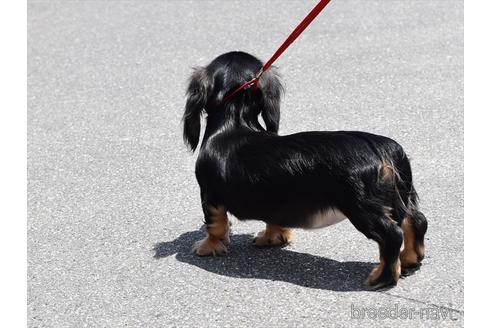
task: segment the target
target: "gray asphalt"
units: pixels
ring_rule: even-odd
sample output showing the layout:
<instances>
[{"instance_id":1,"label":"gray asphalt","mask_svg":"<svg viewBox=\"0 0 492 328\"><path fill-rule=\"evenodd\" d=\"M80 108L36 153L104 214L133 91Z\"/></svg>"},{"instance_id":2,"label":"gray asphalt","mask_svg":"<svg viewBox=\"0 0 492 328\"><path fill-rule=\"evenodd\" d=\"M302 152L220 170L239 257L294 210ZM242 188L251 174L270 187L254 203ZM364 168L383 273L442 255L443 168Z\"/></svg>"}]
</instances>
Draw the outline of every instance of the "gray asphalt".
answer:
<instances>
[{"instance_id":1,"label":"gray asphalt","mask_svg":"<svg viewBox=\"0 0 492 328\"><path fill-rule=\"evenodd\" d=\"M296 231L295 243L283 249L255 249L251 244L252 235L262 229L262 223L233 221L230 254L220 258L198 258L190 253L191 244L202 237L199 192L194 176L194 156L182 144L180 120L183 111L185 84L193 66L206 64L217 55L232 50L244 50L266 60L317 1L276 1L87 1L79 2L29 1L28 6L28 316L29 327L248 327L463 326L463 1L365 1L334 0L289 50L277 62L287 89L282 109L281 135L308 130L361 130L390 136L402 144L411 157L422 209L428 218L427 256L420 271L386 292L370 292L361 289L363 280L378 259L377 246L346 222L318 231ZM435 316L374 320L374 311L397 308L417 311L429 308L452 316L438 321ZM362 308L368 310L364 319L359 317Z\"/></svg>"}]
</instances>

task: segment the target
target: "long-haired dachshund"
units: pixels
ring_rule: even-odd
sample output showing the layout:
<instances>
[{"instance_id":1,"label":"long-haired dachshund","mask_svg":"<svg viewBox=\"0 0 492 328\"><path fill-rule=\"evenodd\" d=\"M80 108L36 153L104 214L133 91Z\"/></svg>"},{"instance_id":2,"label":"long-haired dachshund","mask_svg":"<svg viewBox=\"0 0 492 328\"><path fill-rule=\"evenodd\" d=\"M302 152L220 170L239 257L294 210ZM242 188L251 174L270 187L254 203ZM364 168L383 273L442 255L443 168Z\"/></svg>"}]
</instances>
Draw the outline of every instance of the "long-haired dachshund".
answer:
<instances>
[{"instance_id":1,"label":"long-haired dachshund","mask_svg":"<svg viewBox=\"0 0 492 328\"><path fill-rule=\"evenodd\" d=\"M194 151L198 145L200 136L200 120L203 112L207 113L206 126L196 164L196 177L199 184L207 236L193 246L193 251L200 256L225 254L229 241L228 211L240 220L260 220L266 222L266 229L259 233L253 242L259 246L283 246L292 240L292 228L319 228L334 224L346 218L364 235L379 244L380 264L371 271L366 282L372 289L395 285L401 274L419 267L424 255L424 235L427 229L427 219L418 209L418 198L412 183L412 173L408 158L400 145L387 137L356 131L318 132L304 132L279 137L280 100L284 88L274 67L262 74L256 87L243 90L231 97L226 97L240 85L256 76L263 63L253 56L243 52L230 52L217 57L208 66L195 69L189 82L185 112L183 118L185 143ZM264 127L259 121L260 114L264 122ZM404 249L400 251L404 239Z\"/></svg>"}]
</instances>

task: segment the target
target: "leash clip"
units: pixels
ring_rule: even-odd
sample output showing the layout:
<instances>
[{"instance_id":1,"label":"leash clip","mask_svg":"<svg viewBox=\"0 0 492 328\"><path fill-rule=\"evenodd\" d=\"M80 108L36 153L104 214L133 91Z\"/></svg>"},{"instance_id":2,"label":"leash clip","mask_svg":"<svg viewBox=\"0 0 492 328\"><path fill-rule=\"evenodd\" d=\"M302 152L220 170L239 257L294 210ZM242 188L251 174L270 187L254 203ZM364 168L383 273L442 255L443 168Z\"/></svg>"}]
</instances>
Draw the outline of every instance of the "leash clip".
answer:
<instances>
[{"instance_id":1,"label":"leash clip","mask_svg":"<svg viewBox=\"0 0 492 328\"><path fill-rule=\"evenodd\" d=\"M258 87L259 80L261 76L264 72L263 66L262 68L261 66L260 70L252 81L252 86L254 87L255 91Z\"/></svg>"},{"instance_id":2,"label":"leash clip","mask_svg":"<svg viewBox=\"0 0 492 328\"><path fill-rule=\"evenodd\" d=\"M255 75L255 77L248 81L246 86L244 88L245 90L250 88L252 87L256 90L258 87L259 80L264 71L262 66L259 72Z\"/></svg>"},{"instance_id":3,"label":"leash clip","mask_svg":"<svg viewBox=\"0 0 492 328\"><path fill-rule=\"evenodd\" d=\"M252 87L253 87L255 91L258 87L259 78L260 78L264 71L264 68L262 67L255 77L250 80L245 82L240 86L237 88L223 99L227 100L231 98L236 94L242 90L246 90Z\"/></svg>"}]
</instances>

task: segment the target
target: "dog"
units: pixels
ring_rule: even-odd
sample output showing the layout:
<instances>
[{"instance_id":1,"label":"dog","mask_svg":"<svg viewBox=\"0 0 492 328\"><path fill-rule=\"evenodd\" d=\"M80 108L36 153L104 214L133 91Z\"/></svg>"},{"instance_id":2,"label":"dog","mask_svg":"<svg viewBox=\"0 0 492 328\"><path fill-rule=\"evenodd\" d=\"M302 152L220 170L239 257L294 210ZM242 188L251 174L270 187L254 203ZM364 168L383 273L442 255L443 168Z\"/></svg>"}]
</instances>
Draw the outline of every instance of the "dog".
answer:
<instances>
[{"instance_id":1,"label":"dog","mask_svg":"<svg viewBox=\"0 0 492 328\"><path fill-rule=\"evenodd\" d=\"M396 285L400 275L419 267L424 255L424 236L427 230L427 219L418 208L418 197L412 182L412 173L408 157L401 146L390 138L363 132L349 131L323 132L304 132L282 136L278 135L281 97L284 91L277 69L273 66L259 77L257 86L242 90L232 97L227 97L239 86L255 77L262 67L262 62L252 55L242 52L229 52L214 59L208 66L195 68L189 81L183 123L183 135L185 143L194 152L199 144L202 114L206 113L206 125L196 163L195 172L199 187L207 234L205 238L195 243L192 249L198 256L224 255L230 242L228 212L241 220L262 220L267 227L256 236L253 243L258 246L284 246L292 241L294 228L314 229L331 225L348 218L355 228L379 244L380 262L370 273L366 281L368 288L377 289ZM264 126L258 121L261 114Z\"/></svg>"}]
</instances>

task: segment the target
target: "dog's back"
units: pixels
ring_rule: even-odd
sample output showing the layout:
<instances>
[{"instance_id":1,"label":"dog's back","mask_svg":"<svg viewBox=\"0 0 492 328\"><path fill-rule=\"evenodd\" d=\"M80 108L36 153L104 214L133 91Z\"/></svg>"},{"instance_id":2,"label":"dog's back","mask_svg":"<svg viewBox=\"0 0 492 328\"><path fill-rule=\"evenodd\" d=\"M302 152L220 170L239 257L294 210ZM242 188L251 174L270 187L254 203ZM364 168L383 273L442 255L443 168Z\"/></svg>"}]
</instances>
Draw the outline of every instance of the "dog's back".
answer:
<instances>
[{"instance_id":1,"label":"dog's back","mask_svg":"<svg viewBox=\"0 0 492 328\"><path fill-rule=\"evenodd\" d=\"M338 208L344 213L357 204L354 200L361 200L380 194L384 191L385 195L391 194L398 186L398 199L407 199L412 184L407 157L398 143L388 138L367 133L346 131L334 132L306 132L283 136L260 132L247 133L242 131L229 133L212 141L201 151L197 162L196 171L200 186L221 199L231 213L240 219L260 219L266 222L292 227L305 227L310 225L305 221L314 214L327 208Z\"/></svg>"}]
</instances>

